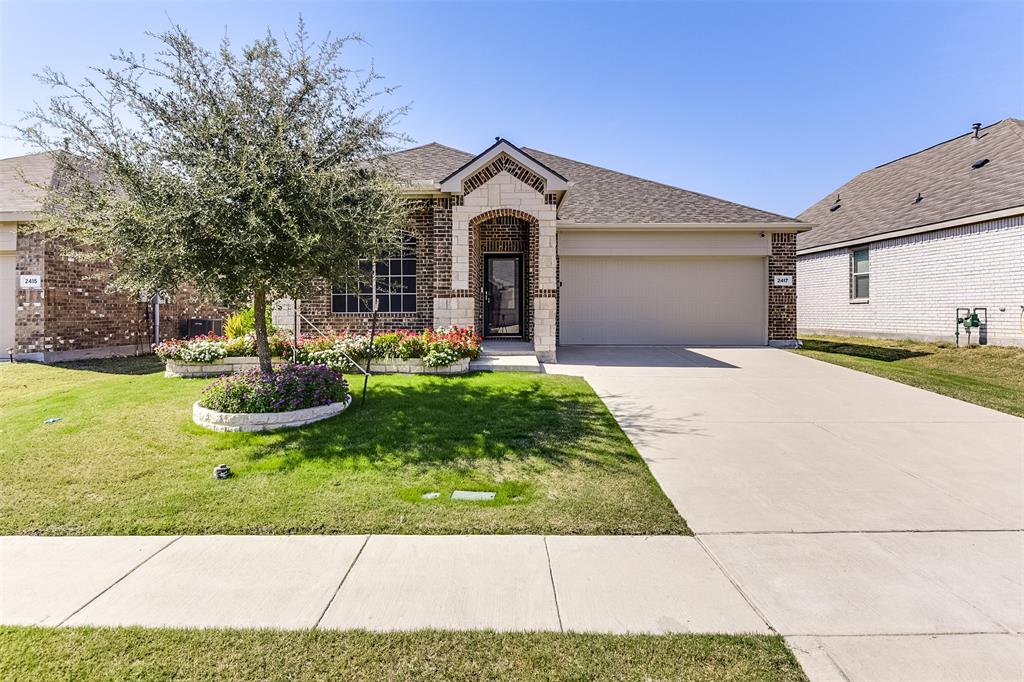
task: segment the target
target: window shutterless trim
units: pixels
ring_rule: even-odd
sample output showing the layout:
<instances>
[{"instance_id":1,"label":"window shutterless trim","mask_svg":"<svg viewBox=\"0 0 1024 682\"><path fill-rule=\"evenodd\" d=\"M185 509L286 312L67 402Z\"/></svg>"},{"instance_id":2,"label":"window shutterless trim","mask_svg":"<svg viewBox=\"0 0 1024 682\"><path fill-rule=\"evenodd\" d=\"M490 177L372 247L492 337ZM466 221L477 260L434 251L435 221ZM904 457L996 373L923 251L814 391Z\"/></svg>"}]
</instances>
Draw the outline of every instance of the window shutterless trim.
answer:
<instances>
[{"instance_id":1,"label":"window shutterless trim","mask_svg":"<svg viewBox=\"0 0 1024 682\"><path fill-rule=\"evenodd\" d=\"M358 294L343 286L335 286L331 295L331 313L338 315L353 315L364 316L373 312L375 302L379 313L387 315L415 315L417 311L417 272L416 253L417 243L414 237L408 236L403 239L402 252L372 265L365 264L371 276L372 283L368 286L362 285Z\"/></svg>"},{"instance_id":2,"label":"window shutterless trim","mask_svg":"<svg viewBox=\"0 0 1024 682\"><path fill-rule=\"evenodd\" d=\"M869 301L870 295L870 248L866 246L849 250L849 299L851 303L864 303ZM866 264L866 270L863 272L857 272L857 254L862 253L866 254L866 258L858 262ZM867 292L868 296L858 296L858 283L863 279L867 285Z\"/></svg>"}]
</instances>

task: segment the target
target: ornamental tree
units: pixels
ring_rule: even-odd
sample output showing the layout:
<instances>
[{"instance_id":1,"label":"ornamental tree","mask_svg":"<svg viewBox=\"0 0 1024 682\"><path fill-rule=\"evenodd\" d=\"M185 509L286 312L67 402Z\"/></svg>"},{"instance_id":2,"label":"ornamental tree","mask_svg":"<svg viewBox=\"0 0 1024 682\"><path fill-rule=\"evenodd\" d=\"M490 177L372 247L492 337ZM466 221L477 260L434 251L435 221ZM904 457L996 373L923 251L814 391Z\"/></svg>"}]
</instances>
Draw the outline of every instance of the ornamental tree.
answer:
<instances>
[{"instance_id":1,"label":"ornamental tree","mask_svg":"<svg viewBox=\"0 0 1024 682\"><path fill-rule=\"evenodd\" d=\"M19 129L22 139L53 154L58 181L48 188L39 230L67 245L76 257L111 266L111 290L171 294L187 282L208 297L231 303L253 302L256 344L262 370L271 371L265 311L272 297L302 298L319 277L334 282L365 277L359 261L378 258L399 246L408 211L397 184L383 157L402 139L393 126L405 109L374 108L375 100L392 89L380 87L377 73L356 71L342 65L342 52L357 36L311 42L301 19L296 34L278 39L271 33L238 51L225 39L215 51L200 47L180 25L153 36L160 44L152 59L122 51L112 56L113 66L91 69L92 77L77 85L49 67L37 78L57 91L45 107L38 105Z\"/></svg>"}]
</instances>

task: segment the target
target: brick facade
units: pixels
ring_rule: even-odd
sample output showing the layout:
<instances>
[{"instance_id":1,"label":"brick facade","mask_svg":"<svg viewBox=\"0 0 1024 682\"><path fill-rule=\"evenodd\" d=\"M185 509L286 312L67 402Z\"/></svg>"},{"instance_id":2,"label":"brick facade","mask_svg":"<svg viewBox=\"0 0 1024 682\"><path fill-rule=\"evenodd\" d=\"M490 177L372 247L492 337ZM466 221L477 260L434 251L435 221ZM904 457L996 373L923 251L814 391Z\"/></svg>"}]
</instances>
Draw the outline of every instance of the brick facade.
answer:
<instances>
[{"instance_id":1,"label":"brick facade","mask_svg":"<svg viewBox=\"0 0 1024 682\"><path fill-rule=\"evenodd\" d=\"M790 342L797 338L796 233L771 233L771 253L768 260L768 333L769 342ZM775 275L790 275L793 279L793 286L775 286L774 281Z\"/></svg>"},{"instance_id":2,"label":"brick facade","mask_svg":"<svg viewBox=\"0 0 1024 682\"><path fill-rule=\"evenodd\" d=\"M44 353L46 343L45 332L45 289L23 289L19 287L16 291L15 330L15 353ZM16 237L16 274L42 274L46 286L45 259L45 246L42 238L37 234L28 234L19 226Z\"/></svg>"},{"instance_id":3,"label":"brick facade","mask_svg":"<svg viewBox=\"0 0 1024 682\"><path fill-rule=\"evenodd\" d=\"M554 358L557 296L557 269L554 195L543 193L543 183L536 188L537 178L508 157L499 157L467 180L467 194L419 200L411 228L417 236L417 313L378 315L378 329L441 327L457 324L483 331L483 258L486 253L521 253L524 258L524 338L534 341L539 353ZM371 315L331 313L329 284L322 282L317 293L300 302L303 335L351 330L365 333L371 323ZM274 319L289 327L294 315L283 300Z\"/></svg>"},{"instance_id":4,"label":"brick facade","mask_svg":"<svg viewBox=\"0 0 1024 682\"><path fill-rule=\"evenodd\" d=\"M43 289L16 290L15 354L54 360L109 354L136 354L149 352L154 333L150 304L139 297L107 291L108 271L101 267L74 259L56 243L21 229L17 237L17 274L42 274ZM223 319L232 309L204 302L190 287L183 287L160 306L160 337L164 339L178 337L182 321L191 318L208 318Z\"/></svg>"},{"instance_id":5,"label":"brick facade","mask_svg":"<svg viewBox=\"0 0 1024 682\"><path fill-rule=\"evenodd\" d=\"M450 270L450 249L446 250L446 243L450 243L450 206L446 200L418 200L412 211L409 231L416 239L416 311L404 313L379 313L377 323L379 329L424 329L433 326L434 306L439 276ZM334 313L331 306L332 286L323 280L314 294L300 301L300 309L303 319L301 330L306 335L347 331L366 332L371 328L372 316L364 313ZM287 324L287 314L282 314L282 323Z\"/></svg>"}]
</instances>

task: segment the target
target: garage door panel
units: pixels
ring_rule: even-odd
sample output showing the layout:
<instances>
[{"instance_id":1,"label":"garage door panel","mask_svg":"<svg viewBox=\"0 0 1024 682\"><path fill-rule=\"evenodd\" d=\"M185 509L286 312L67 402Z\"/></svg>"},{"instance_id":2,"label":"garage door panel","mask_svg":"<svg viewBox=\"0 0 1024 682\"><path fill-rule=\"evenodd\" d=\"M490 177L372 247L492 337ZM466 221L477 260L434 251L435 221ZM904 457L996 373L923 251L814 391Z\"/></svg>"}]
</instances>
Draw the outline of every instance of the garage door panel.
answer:
<instances>
[{"instance_id":1,"label":"garage door panel","mask_svg":"<svg viewBox=\"0 0 1024 682\"><path fill-rule=\"evenodd\" d=\"M705 345L760 345L766 342L766 322L765 267L763 258L629 257L563 257L560 262L560 337L563 344L682 344Z\"/></svg>"}]
</instances>

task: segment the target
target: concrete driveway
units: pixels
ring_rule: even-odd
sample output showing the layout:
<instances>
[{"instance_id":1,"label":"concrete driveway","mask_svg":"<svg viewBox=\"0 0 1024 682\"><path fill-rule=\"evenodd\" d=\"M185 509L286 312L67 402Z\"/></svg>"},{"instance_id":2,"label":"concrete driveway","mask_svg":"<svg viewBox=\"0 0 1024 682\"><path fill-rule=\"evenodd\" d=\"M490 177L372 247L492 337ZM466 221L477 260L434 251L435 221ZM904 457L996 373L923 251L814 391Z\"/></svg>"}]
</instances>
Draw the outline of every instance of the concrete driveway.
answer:
<instances>
[{"instance_id":1,"label":"concrete driveway","mask_svg":"<svg viewBox=\"0 0 1024 682\"><path fill-rule=\"evenodd\" d=\"M546 371L584 376L607 403L701 543L767 622L788 640L813 680L1024 679L1024 420L788 352L763 348L569 347L559 349L559 363Z\"/></svg>"}]
</instances>

